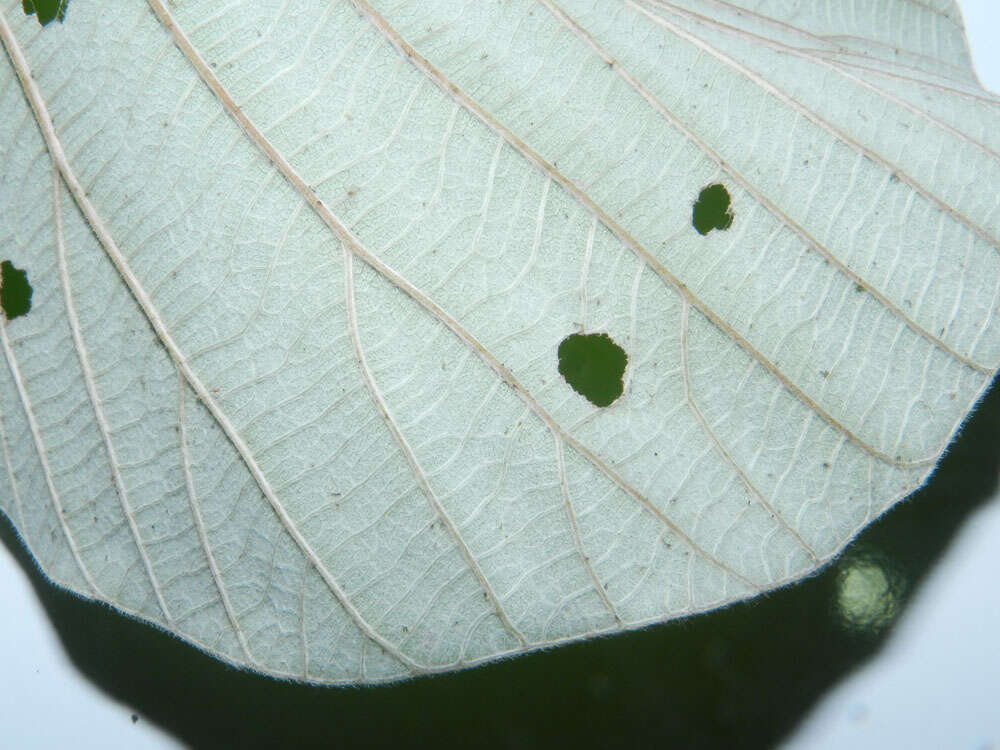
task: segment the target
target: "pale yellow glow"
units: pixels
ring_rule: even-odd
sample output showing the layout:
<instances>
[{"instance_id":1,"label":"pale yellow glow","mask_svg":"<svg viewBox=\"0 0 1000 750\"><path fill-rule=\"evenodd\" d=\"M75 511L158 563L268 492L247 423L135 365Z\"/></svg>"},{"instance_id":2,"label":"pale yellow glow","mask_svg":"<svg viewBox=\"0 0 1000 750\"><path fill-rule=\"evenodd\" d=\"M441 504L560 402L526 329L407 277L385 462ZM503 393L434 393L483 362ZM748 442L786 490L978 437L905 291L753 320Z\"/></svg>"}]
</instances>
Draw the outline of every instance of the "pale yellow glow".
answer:
<instances>
[{"instance_id":1,"label":"pale yellow glow","mask_svg":"<svg viewBox=\"0 0 1000 750\"><path fill-rule=\"evenodd\" d=\"M889 623L896 614L899 594L895 591L889 576L883 567L870 560L859 560L848 567L841 576L838 597L838 607L845 622L853 627L868 629L880 629Z\"/></svg>"}]
</instances>

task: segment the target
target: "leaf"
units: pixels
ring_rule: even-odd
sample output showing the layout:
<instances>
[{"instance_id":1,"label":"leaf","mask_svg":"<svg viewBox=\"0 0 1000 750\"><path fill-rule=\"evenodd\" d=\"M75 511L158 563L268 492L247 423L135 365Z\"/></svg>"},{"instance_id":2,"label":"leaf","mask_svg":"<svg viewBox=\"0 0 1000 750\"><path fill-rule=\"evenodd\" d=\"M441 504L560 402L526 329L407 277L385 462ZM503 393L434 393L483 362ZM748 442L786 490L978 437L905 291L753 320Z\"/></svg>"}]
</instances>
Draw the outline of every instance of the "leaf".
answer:
<instances>
[{"instance_id":1,"label":"leaf","mask_svg":"<svg viewBox=\"0 0 1000 750\"><path fill-rule=\"evenodd\" d=\"M76 3L66 26L42 29L11 3L0 21L5 57L0 65L0 253L32 279L32 310L0 326L0 502L42 567L56 583L163 627L224 660L279 676L329 683L373 682L462 667L533 649L709 610L802 578L833 558L862 527L921 484L994 374L1000 357L997 183L1000 101L975 81L954 3L895 0L867 10L841 3L574 0L488 4L353 2L236 3L124 3L111 21L96 3ZM593 370L623 389L594 404L563 373L559 344L575 336L618 346L625 363ZM704 234L696 216L718 185L728 194Z\"/></svg>"}]
</instances>

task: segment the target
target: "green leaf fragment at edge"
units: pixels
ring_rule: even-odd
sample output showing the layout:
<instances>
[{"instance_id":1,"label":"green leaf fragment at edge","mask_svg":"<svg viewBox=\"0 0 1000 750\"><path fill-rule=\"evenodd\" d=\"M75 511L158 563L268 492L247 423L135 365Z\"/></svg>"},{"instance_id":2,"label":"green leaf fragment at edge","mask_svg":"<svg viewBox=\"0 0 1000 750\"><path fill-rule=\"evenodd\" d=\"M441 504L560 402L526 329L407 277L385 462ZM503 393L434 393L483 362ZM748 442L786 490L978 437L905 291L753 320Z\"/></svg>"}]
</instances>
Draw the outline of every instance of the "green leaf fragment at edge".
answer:
<instances>
[{"instance_id":1,"label":"green leaf fragment at edge","mask_svg":"<svg viewBox=\"0 0 1000 750\"><path fill-rule=\"evenodd\" d=\"M575 391L599 407L607 407L621 396L624 388L623 379L627 361L626 352L606 334L572 334L561 342L558 349L559 372Z\"/></svg>"},{"instance_id":2,"label":"green leaf fragment at edge","mask_svg":"<svg viewBox=\"0 0 1000 750\"><path fill-rule=\"evenodd\" d=\"M69 0L22 0L22 6L23 10L26 15L36 15L37 19L43 27L53 20L57 19L61 22L65 20L66 10Z\"/></svg>"},{"instance_id":3,"label":"green leaf fragment at edge","mask_svg":"<svg viewBox=\"0 0 1000 750\"><path fill-rule=\"evenodd\" d=\"M28 281L27 272L16 268L8 259L0 263L0 307L8 321L28 313L31 308L32 288Z\"/></svg>"},{"instance_id":4,"label":"green leaf fragment at edge","mask_svg":"<svg viewBox=\"0 0 1000 750\"><path fill-rule=\"evenodd\" d=\"M701 235L706 235L713 229L728 230L733 223L730 195L724 186L720 184L712 184L703 189L693 207L692 216L692 224Z\"/></svg>"}]
</instances>

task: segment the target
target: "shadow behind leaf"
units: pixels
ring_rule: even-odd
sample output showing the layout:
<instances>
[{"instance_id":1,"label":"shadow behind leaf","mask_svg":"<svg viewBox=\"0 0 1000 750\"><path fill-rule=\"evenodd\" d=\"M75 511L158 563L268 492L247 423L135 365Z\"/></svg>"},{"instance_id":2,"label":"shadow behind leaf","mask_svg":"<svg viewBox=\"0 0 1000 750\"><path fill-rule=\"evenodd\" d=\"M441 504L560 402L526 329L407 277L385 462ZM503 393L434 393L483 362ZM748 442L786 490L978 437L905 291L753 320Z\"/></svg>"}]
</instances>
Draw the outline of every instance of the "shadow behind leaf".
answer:
<instances>
[{"instance_id":1,"label":"shadow behind leaf","mask_svg":"<svg viewBox=\"0 0 1000 750\"><path fill-rule=\"evenodd\" d=\"M810 579L744 604L637 632L580 643L463 672L374 688L321 688L283 682L232 669L160 631L49 585L25 552L6 518L0 514L0 536L30 577L73 662L94 683L193 747L355 746L388 747L451 743L484 747L553 747L565 743L583 747L634 747L669 742L671 747L770 747L788 733L821 697L883 644L892 627L869 630L846 627L835 605L845 565L861 556L886 561L901 582L897 615L970 512L994 494L997 482L1000 427L1000 392L994 384L927 485L862 533L839 560Z\"/></svg>"}]
</instances>

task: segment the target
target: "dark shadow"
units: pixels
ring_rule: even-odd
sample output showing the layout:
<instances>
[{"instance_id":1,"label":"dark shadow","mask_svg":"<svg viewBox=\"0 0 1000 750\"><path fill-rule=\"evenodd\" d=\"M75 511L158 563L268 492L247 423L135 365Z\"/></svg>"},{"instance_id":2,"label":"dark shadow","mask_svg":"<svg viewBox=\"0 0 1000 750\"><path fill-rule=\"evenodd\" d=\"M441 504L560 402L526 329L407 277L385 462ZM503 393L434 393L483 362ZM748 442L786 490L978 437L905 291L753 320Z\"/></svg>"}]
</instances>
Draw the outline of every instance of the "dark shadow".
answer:
<instances>
[{"instance_id":1,"label":"dark shadow","mask_svg":"<svg viewBox=\"0 0 1000 750\"><path fill-rule=\"evenodd\" d=\"M877 651L893 628L848 628L834 606L845 566L860 556L886 561L899 579L900 611L970 512L993 494L997 481L1000 428L1000 390L992 388L929 484L862 534L842 559L815 577L749 603L630 634L591 641L456 674L416 680L381 688L331 689L284 683L228 668L164 633L53 588L41 578L4 519L0 534L28 574L75 665L97 685L193 747L407 747L425 744L508 748L551 747L771 747L794 727L807 711L845 675Z\"/></svg>"}]
</instances>

